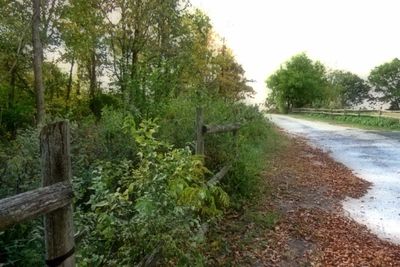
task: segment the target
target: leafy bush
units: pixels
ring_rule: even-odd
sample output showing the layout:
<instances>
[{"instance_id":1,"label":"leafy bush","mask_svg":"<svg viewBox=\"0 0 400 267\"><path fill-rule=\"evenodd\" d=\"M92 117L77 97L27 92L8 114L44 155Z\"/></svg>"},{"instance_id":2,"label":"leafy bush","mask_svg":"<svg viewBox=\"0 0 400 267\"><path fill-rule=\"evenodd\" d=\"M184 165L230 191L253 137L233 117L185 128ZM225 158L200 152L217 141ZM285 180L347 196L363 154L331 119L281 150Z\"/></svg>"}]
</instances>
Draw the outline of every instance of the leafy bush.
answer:
<instances>
[{"instance_id":1,"label":"leafy bush","mask_svg":"<svg viewBox=\"0 0 400 267\"><path fill-rule=\"evenodd\" d=\"M83 266L100 266L134 265L155 248L160 247L166 265L189 265L202 262L202 256L198 247L203 240L202 223L220 215L229 202L239 208L242 200L252 197L257 190L260 172L264 166L264 157L268 143L269 126L260 112L256 108L209 98L204 104L206 124L220 124L230 122L241 122L244 126L238 133L237 141L231 133L207 136L205 163L201 157L192 155L195 136L194 124L196 101L190 98L180 98L166 103L159 112L159 121L144 121L138 126L130 113L110 108L103 109L100 121L93 116L72 124L72 158L75 199L75 223L78 234L77 243L78 262ZM3 145L0 152L2 181L5 186L0 189L2 198L22 191L38 187L40 183L38 132L34 130L25 130L19 134L16 140L8 145ZM43 266L43 248L42 225L41 220L19 225L0 234L0 259L10 266ZM233 167L220 186L207 186L207 180L226 163L232 163Z\"/></svg>"},{"instance_id":2,"label":"leafy bush","mask_svg":"<svg viewBox=\"0 0 400 267\"><path fill-rule=\"evenodd\" d=\"M240 201L252 197L257 190L259 179L259 173L263 170L265 161L264 157L269 145L267 141L270 132L270 125L265 119L262 113L255 107L251 107L241 103L229 102L220 99L210 98L203 100L203 107L206 124L223 124L235 122L243 123L243 127L238 132L236 141L232 133L227 133L215 135L208 135L205 140L205 161L207 167L215 173L223 166L232 162L233 168L222 182L222 187L236 200L232 202L240 206ZM194 150L195 130L195 120L196 106L200 104L196 98L186 97L180 97L167 103L162 110L160 116L162 119L160 122L160 138L168 140L180 146L190 144Z\"/></svg>"},{"instance_id":3,"label":"leafy bush","mask_svg":"<svg viewBox=\"0 0 400 267\"><path fill-rule=\"evenodd\" d=\"M79 232L84 236L79 251L79 258L82 266L105 265L109 266L130 265L136 263L158 246L162 246L164 256L168 259L190 262L196 249L199 238L199 228L203 217L211 217L221 213L221 208L226 207L229 201L227 194L218 187L207 187L204 175L207 171L204 167L200 158L192 155L189 149L174 149L165 143L154 138L157 126L152 122L143 122L137 130L134 126L128 128L138 145L138 153L140 160L137 165L132 161L126 160L114 163L99 161L92 175L91 183L88 190L81 186L81 180L77 178L74 182L77 191L90 190L90 200L77 211L77 219Z\"/></svg>"},{"instance_id":4,"label":"leafy bush","mask_svg":"<svg viewBox=\"0 0 400 267\"><path fill-rule=\"evenodd\" d=\"M39 139L37 130L28 128L20 132L15 140L8 143L5 143L0 146L0 199L37 188L40 184ZM43 242L41 220L36 220L16 225L0 233L0 265L4 262L8 266L42 266L44 257L42 252L44 244Z\"/></svg>"}]
</instances>

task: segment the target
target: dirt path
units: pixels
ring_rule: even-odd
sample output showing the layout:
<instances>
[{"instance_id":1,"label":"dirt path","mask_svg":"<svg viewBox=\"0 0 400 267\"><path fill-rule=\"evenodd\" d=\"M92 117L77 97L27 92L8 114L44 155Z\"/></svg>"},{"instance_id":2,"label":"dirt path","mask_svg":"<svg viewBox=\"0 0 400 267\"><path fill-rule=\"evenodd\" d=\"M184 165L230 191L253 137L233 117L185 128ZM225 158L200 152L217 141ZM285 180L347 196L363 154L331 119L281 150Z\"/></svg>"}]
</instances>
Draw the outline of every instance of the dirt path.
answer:
<instances>
[{"instance_id":1,"label":"dirt path","mask_svg":"<svg viewBox=\"0 0 400 267\"><path fill-rule=\"evenodd\" d=\"M270 117L273 122L281 128L293 135L306 138L310 144L329 152L332 157L337 161L345 165L364 179L372 183L371 189L362 198L356 199L349 199L342 205L352 218L368 227L373 232L383 238L388 238L400 245L400 174L399 170L400 162L400 141L394 136L400 137L400 132L378 133L356 128L346 127L330 124L318 121L309 121L282 115L271 115Z\"/></svg>"},{"instance_id":2,"label":"dirt path","mask_svg":"<svg viewBox=\"0 0 400 267\"><path fill-rule=\"evenodd\" d=\"M302 139L292 139L287 147L273 158L270 170L264 174L266 186L270 191L265 193L259 200L246 207L240 212L230 214L214 231L210 233L211 243L209 250L210 261L208 265L229 266L363 266L400 266L400 247L378 238L367 229L346 216L340 204L345 197L361 197L370 185L366 182L356 177L347 168L331 159L325 152L309 147Z\"/></svg>"}]
</instances>

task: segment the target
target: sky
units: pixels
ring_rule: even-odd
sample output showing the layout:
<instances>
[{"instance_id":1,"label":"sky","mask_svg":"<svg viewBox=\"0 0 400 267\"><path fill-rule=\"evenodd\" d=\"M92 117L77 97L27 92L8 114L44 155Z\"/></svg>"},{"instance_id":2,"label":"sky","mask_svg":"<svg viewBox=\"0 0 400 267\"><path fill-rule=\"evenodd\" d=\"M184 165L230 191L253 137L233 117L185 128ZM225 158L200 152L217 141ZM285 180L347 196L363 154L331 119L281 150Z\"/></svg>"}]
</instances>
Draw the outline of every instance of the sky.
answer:
<instances>
[{"instance_id":1,"label":"sky","mask_svg":"<svg viewBox=\"0 0 400 267\"><path fill-rule=\"evenodd\" d=\"M238 61L246 71L247 78L256 80L253 86L257 93L252 103L263 103L267 93L265 81L268 76L272 74L286 61L296 54L304 52L313 60L319 60L330 69L338 69L350 71L366 78L372 68L400 56L400 0L394 0L191 0L192 5L201 9L210 17L215 30L220 36L225 38L228 46L232 49Z\"/></svg>"}]
</instances>

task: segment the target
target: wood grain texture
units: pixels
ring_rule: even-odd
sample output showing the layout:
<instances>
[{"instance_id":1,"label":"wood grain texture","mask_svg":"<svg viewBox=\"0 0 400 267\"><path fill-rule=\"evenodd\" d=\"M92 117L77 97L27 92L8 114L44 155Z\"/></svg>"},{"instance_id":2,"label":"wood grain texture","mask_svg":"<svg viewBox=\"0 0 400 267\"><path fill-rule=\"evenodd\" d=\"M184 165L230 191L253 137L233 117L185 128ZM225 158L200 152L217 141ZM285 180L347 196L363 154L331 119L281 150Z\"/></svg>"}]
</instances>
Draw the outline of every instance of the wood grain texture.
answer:
<instances>
[{"instance_id":1,"label":"wood grain texture","mask_svg":"<svg viewBox=\"0 0 400 267\"><path fill-rule=\"evenodd\" d=\"M68 122L62 121L45 126L40 135L40 141L42 180L43 186L49 186L60 182L71 183L72 172L71 170L70 147L70 135ZM51 260L66 254L75 246L74 242L73 213L72 203L61 208L47 214L46 213L44 222L45 230L46 260ZM73 254L72 256L68 258L59 266L64 267L68 267L75 266L75 258Z\"/></svg>"},{"instance_id":2,"label":"wood grain texture","mask_svg":"<svg viewBox=\"0 0 400 267\"><path fill-rule=\"evenodd\" d=\"M71 203L73 196L72 186L68 183L58 183L51 186L41 188L0 200L0 230L3 230L10 226L24 221L29 219L33 219L50 212L54 211Z\"/></svg>"}]
</instances>

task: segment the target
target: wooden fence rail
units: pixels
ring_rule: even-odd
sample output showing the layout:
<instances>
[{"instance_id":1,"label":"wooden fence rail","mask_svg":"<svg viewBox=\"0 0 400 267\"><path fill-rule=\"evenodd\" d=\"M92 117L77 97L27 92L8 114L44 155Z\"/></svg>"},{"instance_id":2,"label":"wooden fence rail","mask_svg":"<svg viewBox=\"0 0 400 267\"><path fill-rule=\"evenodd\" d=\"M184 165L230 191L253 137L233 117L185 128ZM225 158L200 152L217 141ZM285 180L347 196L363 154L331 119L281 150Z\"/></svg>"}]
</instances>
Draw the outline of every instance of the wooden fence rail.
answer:
<instances>
[{"instance_id":1,"label":"wooden fence rail","mask_svg":"<svg viewBox=\"0 0 400 267\"><path fill-rule=\"evenodd\" d=\"M346 116L358 116L386 118L395 119L399 119L400 121L400 111L375 110L365 110L361 109L357 110L347 109L327 109L301 108L294 108L293 110L292 108L292 113L302 113L325 114L329 115Z\"/></svg>"},{"instance_id":2,"label":"wooden fence rail","mask_svg":"<svg viewBox=\"0 0 400 267\"><path fill-rule=\"evenodd\" d=\"M12 225L44 215L45 244L46 250L46 265L52 267L70 267L75 266L73 216L72 202L73 194L71 181L70 136L68 123L64 121L51 124L44 127L40 134L40 142L42 181L43 187L35 190L30 191L0 200L0 230L3 230Z\"/></svg>"},{"instance_id":3,"label":"wooden fence rail","mask_svg":"<svg viewBox=\"0 0 400 267\"><path fill-rule=\"evenodd\" d=\"M42 215L56 210L65 206L71 202L73 194L71 185L68 183L58 183L50 186L37 189L0 200L0 231L5 229L13 225L30 219L34 219Z\"/></svg>"},{"instance_id":4,"label":"wooden fence rail","mask_svg":"<svg viewBox=\"0 0 400 267\"><path fill-rule=\"evenodd\" d=\"M237 131L241 128L241 124L237 123L233 123L221 125L208 125L204 124L204 116L202 108L196 108L196 133L197 137L196 144L196 154L200 155L204 155L205 136L209 134L215 134L231 132L234 134L235 138L237 138ZM225 166L208 181L208 185L214 185L218 184L221 179L227 174L231 167L230 163L229 165Z\"/></svg>"},{"instance_id":5,"label":"wooden fence rail","mask_svg":"<svg viewBox=\"0 0 400 267\"><path fill-rule=\"evenodd\" d=\"M70 135L68 122L63 121L51 124L44 127L40 134L41 172L42 170L42 187L37 189L0 200L0 232L13 225L44 215L44 221L46 256L46 265L52 267L71 267L75 266L75 247L73 221L73 212L72 205L73 193L71 181L72 173L70 154ZM196 146L196 154L204 155L204 139L207 134L216 134L220 133L231 132L236 136L236 132L240 129L241 125L236 123L223 125L204 125L203 109L198 108L196 118L197 137ZM208 185L216 185L228 172L232 165L228 165L223 168L208 181ZM143 266L151 266L155 257L152 256L150 262L147 258Z\"/></svg>"}]
</instances>

